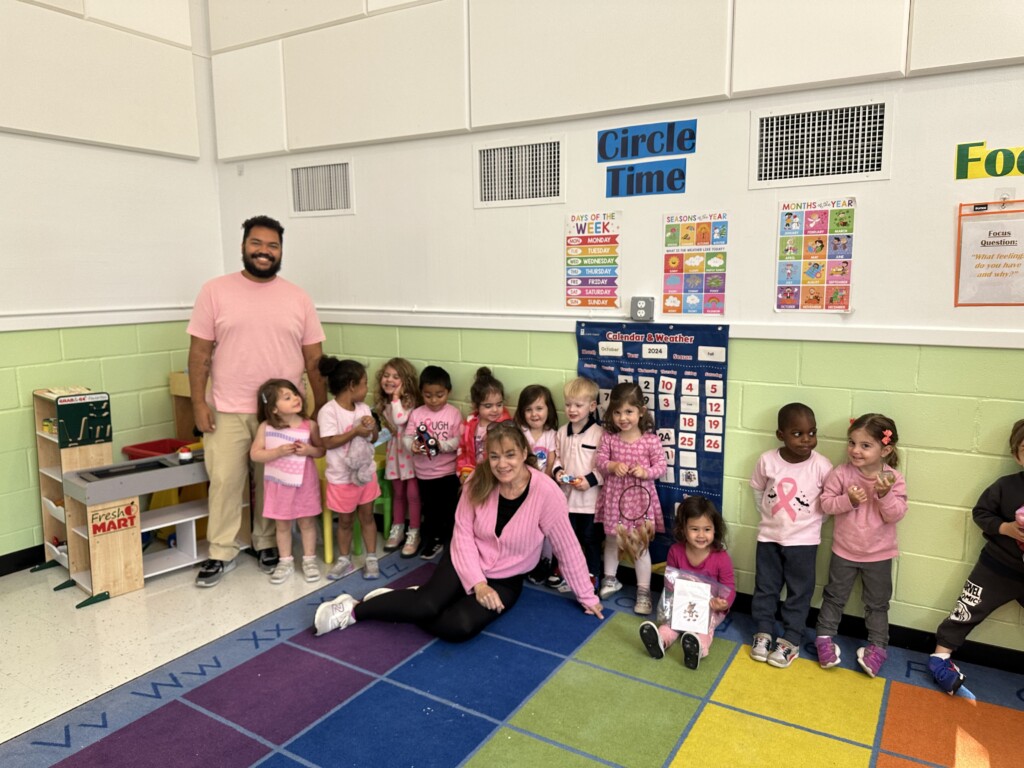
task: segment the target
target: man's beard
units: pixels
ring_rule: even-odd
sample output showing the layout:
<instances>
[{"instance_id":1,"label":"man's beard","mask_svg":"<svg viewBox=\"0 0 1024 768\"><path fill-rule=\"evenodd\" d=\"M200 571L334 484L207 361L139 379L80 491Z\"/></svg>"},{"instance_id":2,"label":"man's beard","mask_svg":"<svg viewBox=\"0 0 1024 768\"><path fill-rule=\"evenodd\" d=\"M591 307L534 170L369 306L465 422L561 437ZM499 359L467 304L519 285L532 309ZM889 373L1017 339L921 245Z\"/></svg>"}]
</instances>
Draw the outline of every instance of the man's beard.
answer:
<instances>
[{"instance_id":1,"label":"man's beard","mask_svg":"<svg viewBox=\"0 0 1024 768\"><path fill-rule=\"evenodd\" d=\"M264 268L257 267L252 256L243 255L243 264L245 271L256 278L265 279L275 276L280 271L282 260L280 259L272 262L271 266Z\"/></svg>"}]
</instances>

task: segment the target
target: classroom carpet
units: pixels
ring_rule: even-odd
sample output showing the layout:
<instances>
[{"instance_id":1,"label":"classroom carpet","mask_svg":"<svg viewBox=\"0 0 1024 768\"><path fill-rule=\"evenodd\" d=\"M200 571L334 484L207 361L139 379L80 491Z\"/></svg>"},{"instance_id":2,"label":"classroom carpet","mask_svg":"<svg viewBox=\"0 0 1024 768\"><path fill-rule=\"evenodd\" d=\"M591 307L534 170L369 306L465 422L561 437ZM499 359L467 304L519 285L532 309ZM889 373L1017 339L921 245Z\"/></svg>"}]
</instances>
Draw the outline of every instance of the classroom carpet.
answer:
<instances>
[{"instance_id":1,"label":"classroom carpet","mask_svg":"<svg viewBox=\"0 0 1024 768\"><path fill-rule=\"evenodd\" d=\"M6 768L82 768L195 766L204 768L370 766L687 766L763 766L778 765L899 768L916 766L1005 767L1024 765L1024 676L966 664L967 686L954 698L934 689L923 654L892 648L881 678L871 679L856 666L856 639L838 638L843 661L840 667L821 671L809 642L793 666L783 671L749 659L750 617L734 613L719 627L709 656L694 671L684 668L678 644L660 661L651 660L639 641L631 594L625 591L608 600L604 622L585 615L569 596L528 585L516 607L471 641L457 646L436 640L415 627L367 622L316 638L310 625L316 606L347 590L358 597L377 585L354 575L326 587L1 745L0 764ZM381 560L388 587L403 588L425 582L435 565L389 557Z\"/></svg>"}]
</instances>

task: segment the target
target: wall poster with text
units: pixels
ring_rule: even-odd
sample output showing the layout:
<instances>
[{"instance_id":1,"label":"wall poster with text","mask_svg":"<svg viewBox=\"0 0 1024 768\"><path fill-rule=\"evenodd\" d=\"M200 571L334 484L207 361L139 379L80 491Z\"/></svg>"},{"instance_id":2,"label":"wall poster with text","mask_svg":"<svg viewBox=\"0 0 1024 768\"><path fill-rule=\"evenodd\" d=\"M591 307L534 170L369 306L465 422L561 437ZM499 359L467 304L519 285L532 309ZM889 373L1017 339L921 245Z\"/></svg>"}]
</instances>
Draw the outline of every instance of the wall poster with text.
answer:
<instances>
[{"instance_id":1,"label":"wall poster with text","mask_svg":"<svg viewBox=\"0 0 1024 768\"><path fill-rule=\"evenodd\" d=\"M698 214L666 214L663 218L664 249L662 313L668 314L723 315L725 307L727 251L729 235L728 215L722 211Z\"/></svg>"},{"instance_id":2,"label":"wall poster with text","mask_svg":"<svg viewBox=\"0 0 1024 768\"><path fill-rule=\"evenodd\" d=\"M565 261L566 307L579 308L616 308L620 306L618 292L618 264L621 211L604 212L575 213L566 215L565 240Z\"/></svg>"},{"instance_id":3,"label":"wall poster with text","mask_svg":"<svg viewBox=\"0 0 1024 768\"><path fill-rule=\"evenodd\" d=\"M775 310L780 311L820 311L849 312L850 306L855 236L855 197L841 199L780 203L775 256Z\"/></svg>"},{"instance_id":4,"label":"wall poster with text","mask_svg":"<svg viewBox=\"0 0 1024 768\"><path fill-rule=\"evenodd\" d=\"M578 374L595 380L600 390L599 410L602 416L612 388L622 381L636 382L644 391L668 465L666 473L656 484L667 531L671 531L677 506L688 495L708 497L720 510L722 501L726 404L728 326L577 321ZM668 533L659 535L651 545L654 562L663 562L672 538Z\"/></svg>"}]
</instances>

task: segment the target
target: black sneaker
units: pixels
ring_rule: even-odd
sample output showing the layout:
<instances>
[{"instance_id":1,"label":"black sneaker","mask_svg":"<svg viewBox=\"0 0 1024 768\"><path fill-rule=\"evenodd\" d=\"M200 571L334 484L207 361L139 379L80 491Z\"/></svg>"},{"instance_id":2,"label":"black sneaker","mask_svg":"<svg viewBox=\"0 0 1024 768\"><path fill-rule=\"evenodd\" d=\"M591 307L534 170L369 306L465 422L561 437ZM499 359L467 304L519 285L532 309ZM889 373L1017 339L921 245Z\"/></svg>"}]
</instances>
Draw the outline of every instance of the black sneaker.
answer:
<instances>
[{"instance_id":1,"label":"black sneaker","mask_svg":"<svg viewBox=\"0 0 1024 768\"><path fill-rule=\"evenodd\" d=\"M543 585L547 580L551 574L551 560L547 558L541 558L537 565L527 576L528 581L535 585Z\"/></svg>"},{"instance_id":2,"label":"black sneaker","mask_svg":"<svg viewBox=\"0 0 1024 768\"><path fill-rule=\"evenodd\" d=\"M221 580L224 574L234 569L236 565L235 560L225 561L214 559L209 559L200 564L200 570L196 580L197 587L212 587L217 585Z\"/></svg>"},{"instance_id":3,"label":"black sneaker","mask_svg":"<svg viewBox=\"0 0 1024 768\"><path fill-rule=\"evenodd\" d=\"M279 562L279 550L275 547L271 547L266 549L260 550L256 553L260 570L265 573L271 573L275 569Z\"/></svg>"},{"instance_id":4,"label":"black sneaker","mask_svg":"<svg viewBox=\"0 0 1024 768\"><path fill-rule=\"evenodd\" d=\"M436 542L425 546L419 557L423 560L431 560L443 552L443 546L440 542Z\"/></svg>"}]
</instances>

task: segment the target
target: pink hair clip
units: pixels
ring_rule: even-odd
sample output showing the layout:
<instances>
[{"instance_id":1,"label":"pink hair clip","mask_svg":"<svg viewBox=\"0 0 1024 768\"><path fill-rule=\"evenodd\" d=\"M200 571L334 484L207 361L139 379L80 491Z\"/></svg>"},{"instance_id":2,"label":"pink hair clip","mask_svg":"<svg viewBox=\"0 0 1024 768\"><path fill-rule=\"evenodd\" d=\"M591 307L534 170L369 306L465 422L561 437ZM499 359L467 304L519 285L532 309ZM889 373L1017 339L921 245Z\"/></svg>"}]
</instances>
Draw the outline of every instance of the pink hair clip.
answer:
<instances>
[{"instance_id":1,"label":"pink hair clip","mask_svg":"<svg viewBox=\"0 0 1024 768\"><path fill-rule=\"evenodd\" d=\"M887 429L883 431L883 436L881 441L883 445L888 445L891 441L892 435L892 431Z\"/></svg>"}]
</instances>

